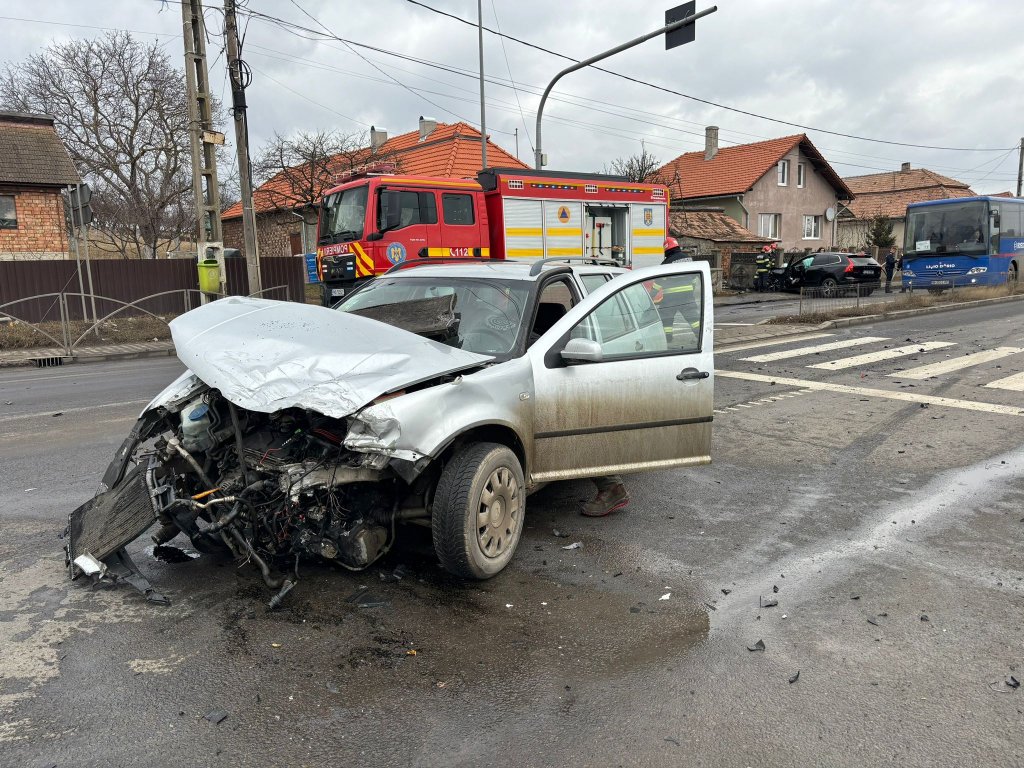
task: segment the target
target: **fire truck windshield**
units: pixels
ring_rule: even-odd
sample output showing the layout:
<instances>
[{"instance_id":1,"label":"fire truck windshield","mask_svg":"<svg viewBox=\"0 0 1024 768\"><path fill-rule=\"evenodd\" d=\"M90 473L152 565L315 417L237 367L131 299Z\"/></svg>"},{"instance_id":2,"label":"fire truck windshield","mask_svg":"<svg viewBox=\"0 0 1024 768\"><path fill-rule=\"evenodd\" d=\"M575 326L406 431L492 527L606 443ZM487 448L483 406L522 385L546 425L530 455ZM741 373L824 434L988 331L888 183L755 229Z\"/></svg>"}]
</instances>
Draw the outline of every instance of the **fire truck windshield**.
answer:
<instances>
[{"instance_id":1,"label":"fire truck windshield","mask_svg":"<svg viewBox=\"0 0 1024 768\"><path fill-rule=\"evenodd\" d=\"M363 185L329 195L324 202L322 209L318 244L328 244L358 240L363 237L369 186Z\"/></svg>"}]
</instances>

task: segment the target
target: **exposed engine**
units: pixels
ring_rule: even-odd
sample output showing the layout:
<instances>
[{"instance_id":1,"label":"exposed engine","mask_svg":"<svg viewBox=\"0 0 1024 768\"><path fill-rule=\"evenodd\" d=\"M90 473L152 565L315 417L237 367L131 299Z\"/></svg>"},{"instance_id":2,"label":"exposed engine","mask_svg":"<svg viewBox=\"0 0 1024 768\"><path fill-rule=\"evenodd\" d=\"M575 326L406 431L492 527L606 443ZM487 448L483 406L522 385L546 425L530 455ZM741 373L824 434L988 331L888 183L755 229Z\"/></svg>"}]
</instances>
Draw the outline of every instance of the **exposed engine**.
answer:
<instances>
[{"instance_id":1,"label":"exposed engine","mask_svg":"<svg viewBox=\"0 0 1024 768\"><path fill-rule=\"evenodd\" d=\"M383 466L372 466L376 457L344 449L345 422L300 409L289 409L269 415L236 408L216 391L209 389L172 408L160 409L157 421L137 435L133 447L136 467L128 472L126 458L112 488L72 514L69 530L68 556L81 570L77 555L85 552L99 561L115 550L100 540L90 540L89 530L146 530L155 518L159 524L152 541L162 546L184 532L199 552L231 554L241 562L251 562L259 568L267 585L279 591L273 606L293 587L301 558L315 556L355 571L366 568L385 554L393 544L399 501L409 490ZM89 525L88 515L105 516L104 526Z\"/></svg>"}]
</instances>

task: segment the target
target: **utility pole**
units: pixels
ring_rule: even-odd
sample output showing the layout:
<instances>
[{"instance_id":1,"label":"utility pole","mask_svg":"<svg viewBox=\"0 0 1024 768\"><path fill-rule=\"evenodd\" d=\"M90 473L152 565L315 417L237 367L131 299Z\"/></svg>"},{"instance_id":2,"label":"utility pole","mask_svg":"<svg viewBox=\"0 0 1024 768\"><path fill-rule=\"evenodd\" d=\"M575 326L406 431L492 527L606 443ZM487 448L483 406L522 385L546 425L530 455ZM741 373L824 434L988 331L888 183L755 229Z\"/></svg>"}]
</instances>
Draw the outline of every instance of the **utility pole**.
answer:
<instances>
[{"instance_id":1,"label":"utility pole","mask_svg":"<svg viewBox=\"0 0 1024 768\"><path fill-rule=\"evenodd\" d=\"M260 273L248 145L248 134L245 91L251 78L250 70L242 60L237 25L235 0L225 0L225 33L229 76L231 81L232 97L232 112L234 120L239 172L243 225L244 252L246 261L250 295L259 293L262 289Z\"/></svg>"},{"instance_id":2,"label":"utility pole","mask_svg":"<svg viewBox=\"0 0 1024 768\"><path fill-rule=\"evenodd\" d=\"M189 125L194 203L197 219L197 254L199 261L215 256L221 263L222 287L226 277L223 265L223 243L216 161L216 145L223 144L223 135L214 131L205 43L206 35L203 13L202 0L182 0L181 5L182 11L186 82L188 93Z\"/></svg>"},{"instance_id":3,"label":"utility pole","mask_svg":"<svg viewBox=\"0 0 1024 768\"><path fill-rule=\"evenodd\" d=\"M1024 181L1024 137L1022 137L1020 142L1018 175L1017 184L1016 195L1019 199L1022 195L1022 181Z\"/></svg>"},{"instance_id":4,"label":"utility pole","mask_svg":"<svg viewBox=\"0 0 1024 768\"><path fill-rule=\"evenodd\" d=\"M481 123L481 147L482 169L487 169L487 142L485 108L484 56L483 39L482 14L482 0L478 0L478 35L479 57L480 99Z\"/></svg>"}]
</instances>

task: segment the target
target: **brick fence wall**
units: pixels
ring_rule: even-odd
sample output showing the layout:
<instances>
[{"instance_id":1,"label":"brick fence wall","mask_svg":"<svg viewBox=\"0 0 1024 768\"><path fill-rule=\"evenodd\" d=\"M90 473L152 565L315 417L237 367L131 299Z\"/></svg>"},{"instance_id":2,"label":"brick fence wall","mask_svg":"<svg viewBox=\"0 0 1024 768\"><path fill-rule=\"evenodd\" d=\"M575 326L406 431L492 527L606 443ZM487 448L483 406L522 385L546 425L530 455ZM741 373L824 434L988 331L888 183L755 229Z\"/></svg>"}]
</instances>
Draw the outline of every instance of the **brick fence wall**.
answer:
<instances>
[{"instance_id":1,"label":"brick fence wall","mask_svg":"<svg viewBox=\"0 0 1024 768\"><path fill-rule=\"evenodd\" d=\"M0 185L0 195L14 195L17 220L17 229L0 229L0 260L18 260L64 258L68 251L68 245L61 188L39 188Z\"/></svg>"}]
</instances>

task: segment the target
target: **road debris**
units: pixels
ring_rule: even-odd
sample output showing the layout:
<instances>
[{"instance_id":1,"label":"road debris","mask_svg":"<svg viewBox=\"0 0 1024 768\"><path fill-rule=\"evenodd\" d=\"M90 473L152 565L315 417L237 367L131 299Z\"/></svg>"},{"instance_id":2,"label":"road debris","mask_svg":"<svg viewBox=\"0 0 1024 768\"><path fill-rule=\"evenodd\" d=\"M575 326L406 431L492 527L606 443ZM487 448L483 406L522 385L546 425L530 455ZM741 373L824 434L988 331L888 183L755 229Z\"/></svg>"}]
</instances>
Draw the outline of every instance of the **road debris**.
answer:
<instances>
[{"instance_id":1,"label":"road debris","mask_svg":"<svg viewBox=\"0 0 1024 768\"><path fill-rule=\"evenodd\" d=\"M722 588L721 591L723 595L728 595L730 594L732 590L726 588Z\"/></svg>"},{"instance_id":2,"label":"road debris","mask_svg":"<svg viewBox=\"0 0 1024 768\"><path fill-rule=\"evenodd\" d=\"M776 595L779 591L779 587L777 585L773 585L773 593L776 593Z\"/></svg>"},{"instance_id":3,"label":"road debris","mask_svg":"<svg viewBox=\"0 0 1024 768\"><path fill-rule=\"evenodd\" d=\"M367 588L362 587L345 599L345 602L353 604L357 607L362 608L382 607L387 605L387 601L379 598L371 594Z\"/></svg>"},{"instance_id":4,"label":"road debris","mask_svg":"<svg viewBox=\"0 0 1024 768\"><path fill-rule=\"evenodd\" d=\"M855 601L861 599L861 596L859 595L854 595L850 597L850 599Z\"/></svg>"},{"instance_id":5,"label":"road debris","mask_svg":"<svg viewBox=\"0 0 1024 768\"><path fill-rule=\"evenodd\" d=\"M214 709L204 715L204 719L215 725L216 725L224 721L228 716L228 712L222 709Z\"/></svg>"},{"instance_id":6,"label":"road debris","mask_svg":"<svg viewBox=\"0 0 1024 768\"><path fill-rule=\"evenodd\" d=\"M869 624L876 626L881 626L876 616L868 616L866 619Z\"/></svg>"},{"instance_id":7,"label":"road debris","mask_svg":"<svg viewBox=\"0 0 1024 768\"><path fill-rule=\"evenodd\" d=\"M1020 683L1017 678L1011 675L1011 676L1007 677L1005 681L1006 685L1013 689L1017 689L1020 685Z\"/></svg>"},{"instance_id":8,"label":"road debris","mask_svg":"<svg viewBox=\"0 0 1024 768\"><path fill-rule=\"evenodd\" d=\"M63 412L56 412L52 414L52 417L59 417L63 415Z\"/></svg>"},{"instance_id":9,"label":"road debris","mask_svg":"<svg viewBox=\"0 0 1024 768\"><path fill-rule=\"evenodd\" d=\"M564 550L575 550L583 548L582 542L577 541L567 545L560 547Z\"/></svg>"},{"instance_id":10,"label":"road debris","mask_svg":"<svg viewBox=\"0 0 1024 768\"><path fill-rule=\"evenodd\" d=\"M552 535L558 538L565 538L569 537L569 533L560 531L560 530L556 528L552 530Z\"/></svg>"},{"instance_id":11,"label":"road debris","mask_svg":"<svg viewBox=\"0 0 1024 768\"><path fill-rule=\"evenodd\" d=\"M800 676L800 671L798 670L797 672L790 677L789 676L788 682L791 684L795 683L799 678Z\"/></svg>"},{"instance_id":12,"label":"road debris","mask_svg":"<svg viewBox=\"0 0 1024 768\"><path fill-rule=\"evenodd\" d=\"M774 597L770 597L766 598L760 595L759 599L759 603L760 607L765 608L774 607L778 605L778 599Z\"/></svg>"},{"instance_id":13,"label":"road debris","mask_svg":"<svg viewBox=\"0 0 1024 768\"><path fill-rule=\"evenodd\" d=\"M930 620L929 616L925 614L920 615L920 620L923 622L929 622Z\"/></svg>"},{"instance_id":14,"label":"road debris","mask_svg":"<svg viewBox=\"0 0 1024 768\"><path fill-rule=\"evenodd\" d=\"M411 649L406 651L406 655L409 656L416 656L418 652L414 649Z\"/></svg>"},{"instance_id":15,"label":"road debris","mask_svg":"<svg viewBox=\"0 0 1024 768\"><path fill-rule=\"evenodd\" d=\"M760 639L752 644L747 646L748 651L753 652L761 651L765 651L766 647L764 641Z\"/></svg>"},{"instance_id":16,"label":"road debris","mask_svg":"<svg viewBox=\"0 0 1024 768\"><path fill-rule=\"evenodd\" d=\"M659 601L666 601L670 599L671 595L671 593L670 592L663 595L659 598Z\"/></svg>"},{"instance_id":17,"label":"road debris","mask_svg":"<svg viewBox=\"0 0 1024 768\"><path fill-rule=\"evenodd\" d=\"M663 741L671 743L677 747L681 746L680 742L679 741L675 739L670 737L666 737Z\"/></svg>"}]
</instances>

